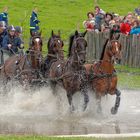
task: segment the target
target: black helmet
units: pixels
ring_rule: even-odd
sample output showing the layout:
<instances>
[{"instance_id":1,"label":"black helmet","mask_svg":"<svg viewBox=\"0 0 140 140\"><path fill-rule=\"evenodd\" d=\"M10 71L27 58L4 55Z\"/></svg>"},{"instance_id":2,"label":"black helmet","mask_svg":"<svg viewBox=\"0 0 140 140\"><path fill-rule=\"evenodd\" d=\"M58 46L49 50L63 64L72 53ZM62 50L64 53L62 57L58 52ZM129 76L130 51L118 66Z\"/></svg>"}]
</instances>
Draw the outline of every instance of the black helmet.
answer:
<instances>
[{"instance_id":1,"label":"black helmet","mask_svg":"<svg viewBox=\"0 0 140 140\"><path fill-rule=\"evenodd\" d=\"M8 27L8 31L15 31L15 29L13 25L9 26Z\"/></svg>"},{"instance_id":2,"label":"black helmet","mask_svg":"<svg viewBox=\"0 0 140 140\"><path fill-rule=\"evenodd\" d=\"M21 33L22 33L22 27L18 26L16 26L15 29L16 32Z\"/></svg>"},{"instance_id":3,"label":"black helmet","mask_svg":"<svg viewBox=\"0 0 140 140\"><path fill-rule=\"evenodd\" d=\"M0 28L1 28L5 29L6 27L6 25L4 21L0 21Z\"/></svg>"}]
</instances>

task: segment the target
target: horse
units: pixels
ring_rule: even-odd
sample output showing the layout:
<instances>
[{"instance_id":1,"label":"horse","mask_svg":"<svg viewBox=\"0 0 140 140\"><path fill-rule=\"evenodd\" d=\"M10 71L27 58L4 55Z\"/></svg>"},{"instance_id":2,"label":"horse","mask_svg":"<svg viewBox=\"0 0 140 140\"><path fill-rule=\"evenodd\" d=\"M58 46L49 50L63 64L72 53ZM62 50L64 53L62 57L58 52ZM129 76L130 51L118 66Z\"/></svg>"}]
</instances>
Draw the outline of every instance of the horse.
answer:
<instances>
[{"instance_id":1,"label":"horse","mask_svg":"<svg viewBox=\"0 0 140 140\"><path fill-rule=\"evenodd\" d=\"M55 33L54 35L53 29L51 35L51 36L48 41L47 47L48 51L48 53L45 60L42 71L44 72L44 76L47 77L49 72L49 70L53 62L56 62L58 60L63 60L64 58L63 48L64 44L60 36L60 32L59 30L57 36Z\"/></svg>"},{"instance_id":2,"label":"horse","mask_svg":"<svg viewBox=\"0 0 140 140\"><path fill-rule=\"evenodd\" d=\"M120 97L121 93L117 88L117 81L118 81L116 73L114 66L114 62L115 60L119 62L121 58L121 53L122 47L118 40L112 40L108 39L105 44L104 47L100 60L101 61L96 62L93 64L86 64L84 65L86 69L89 81L89 83L92 89L95 93L98 105L97 107L97 111L100 112L101 112L101 97L106 95L108 94L112 95L116 95L116 99L115 104L111 109L111 113L114 114L116 114L118 110L120 103Z\"/></svg>"},{"instance_id":3,"label":"horse","mask_svg":"<svg viewBox=\"0 0 140 140\"><path fill-rule=\"evenodd\" d=\"M37 34L32 35L31 40L31 45L29 49L26 53L25 55L17 54L19 55L14 55L5 61L5 62L0 71L0 78L1 76L4 80L5 81L14 80L12 79L17 79L21 82L20 83L24 85L25 84L34 82L32 81L40 78L40 69L42 61L42 47L43 43L42 42L41 33L37 33Z\"/></svg>"},{"instance_id":4,"label":"horse","mask_svg":"<svg viewBox=\"0 0 140 140\"><path fill-rule=\"evenodd\" d=\"M51 85L54 92L56 84L62 85L62 86L66 91L67 96L69 105L70 105L70 111L74 111L75 110L74 106L72 102L72 97L77 91L81 91L81 93L84 97L83 112L87 107L87 105L89 101L89 98L87 92L88 92L87 87L88 89L88 80L86 76L86 72L84 67L83 66L85 62L86 56L86 52L87 42L84 37L85 36L80 36L80 35L77 30L75 33L71 38L70 36L70 44L69 53L70 55L68 59L64 61L60 60L57 61L52 64L50 68L49 78L51 82Z\"/></svg>"}]
</instances>

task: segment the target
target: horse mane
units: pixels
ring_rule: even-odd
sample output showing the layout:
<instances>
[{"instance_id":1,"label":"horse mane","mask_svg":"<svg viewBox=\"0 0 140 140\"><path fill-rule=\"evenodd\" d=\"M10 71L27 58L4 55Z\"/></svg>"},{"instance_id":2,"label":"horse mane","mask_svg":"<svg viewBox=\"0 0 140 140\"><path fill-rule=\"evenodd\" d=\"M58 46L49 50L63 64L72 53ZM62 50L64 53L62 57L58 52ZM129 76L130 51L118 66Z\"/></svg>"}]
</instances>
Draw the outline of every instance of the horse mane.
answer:
<instances>
[{"instance_id":1,"label":"horse mane","mask_svg":"<svg viewBox=\"0 0 140 140\"><path fill-rule=\"evenodd\" d=\"M48 51L49 51L50 41L51 41L51 37L50 37L47 44Z\"/></svg>"},{"instance_id":2,"label":"horse mane","mask_svg":"<svg viewBox=\"0 0 140 140\"><path fill-rule=\"evenodd\" d=\"M102 60L104 55L107 44L109 40L110 39L107 39L103 47L103 49L101 55L100 60Z\"/></svg>"},{"instance_id":3,"label":"horse mane","mask_svg":"<svg viewBox=\"0 0 140 140\"><path fill-rule=\"evenodd\" d=\"M69 45L68 52L68 57L70 57L71 53L72 46L75 35L72 34L69 38L69 43L70 41Z\"/></svg>"}]
</instances>

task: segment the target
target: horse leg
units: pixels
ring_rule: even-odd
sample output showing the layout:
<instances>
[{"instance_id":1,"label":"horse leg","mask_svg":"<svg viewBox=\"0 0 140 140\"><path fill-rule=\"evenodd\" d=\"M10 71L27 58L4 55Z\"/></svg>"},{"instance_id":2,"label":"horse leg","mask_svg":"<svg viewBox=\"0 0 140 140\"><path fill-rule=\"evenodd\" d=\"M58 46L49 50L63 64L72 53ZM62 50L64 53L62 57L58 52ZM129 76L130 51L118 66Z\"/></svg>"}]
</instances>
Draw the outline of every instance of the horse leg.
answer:
<instances>
[{"instance_id":1,"label":"horse leg","mask_svg":"<svg viewBox=\"0 0 140 140\"><path fill-rule=\"evenodd\" d=\"M81 93L84 97L83 111L85 111L87 107L87 105L89 101L89 97L87 93L88 93L87 87L86 86L82 86L81 89Z\"/></svg>"},{"instance_id":2,"label":"horse leg","mask_svg":"<svg viewBox=\"0 0 140 140\"><path fill-rule=\"evenodd\" d=\"M72 102L72 93L68 92L67 93L68 102L70 106L70 110L72 113L75 109L74 106Z\"/></svg>"},{"instance_id":3,"label":"horse leg","mask_svg":"<svg viewBox=\"0 0 140 140\"><path fill-rule=\"evenodd\" d=\"M53 95L57 94L56 93L56 86L57 82L53 81L52 80L50 84L52 91Z\"/></svg>"},{"instance_id":4,"label":"horse leg","mask_svg":"<svg viewBox=\"0 0 140 140\"><path fill-rule=\"evenodd\" d=\"M97 113L100 114L102 113L101 101L101 97L102 96L98 95L98 93L96 93L96 97L97 109Z\"/></svg>"},{"instance_id":5,"label":"horse leg","mask_svg":"<svg viewBox=\"0 0 140 140\"><path fill-rule=\"evenodd\" d=\"M116 99L114 107L111 108L111 112L112 114L116 114L118 110L118 106L119 108L121 97L120 99L121 92L117 89L115 90L116 98Z\"/></svg>"},{"instance_id":6,"label":"horse leg","mask_svg":"<svg viewBox=\"0 0 140 140\"><path fill-rule=\"evenodd\" d=\"M83 71L81 81L80 89L81 93L84 97L83 111L85 111L87 107L88 101L89 103L88 89L88 82L87 75L85 71Z\"/></svg>"}]
</instances>

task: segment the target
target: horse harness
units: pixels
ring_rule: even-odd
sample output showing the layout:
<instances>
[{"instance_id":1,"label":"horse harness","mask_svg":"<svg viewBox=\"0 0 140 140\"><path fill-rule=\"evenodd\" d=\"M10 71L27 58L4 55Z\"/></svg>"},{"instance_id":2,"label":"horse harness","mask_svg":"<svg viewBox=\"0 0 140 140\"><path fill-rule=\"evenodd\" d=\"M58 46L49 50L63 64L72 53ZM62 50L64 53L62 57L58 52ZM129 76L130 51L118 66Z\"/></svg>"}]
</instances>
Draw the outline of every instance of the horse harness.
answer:
<instances>
[{"instance_id":1,"label":"horse harness","mask_svg":"<svg viewBox=\"0 0 140 140\"><path fill-rule=\"evenodd\" d=\"M15 63L15 74L14 78L17 79L24 78L28 78L28 75L31 74L31 83L37 81L41 81L45 79L43 78L41 73L39 69L36 69L32 68L31 62L30 62L28 58L28 54L26 54L22 56L22 59L20 55L20 57L18 57L18 59ZM24 69L24 66L27 64L28 65L30 69ZM24 62L20 63L22 60L23 57L23 61Z\"/></svg>"},{"instance_id":2,"label":"horse harness","mask_svg":"<svg viewBox=\"0 0 140 140\"><path fill-rule=\"evenodd\" d=\"M101 64L101 60L100 62L95 64L95 69L98 69L100 71L98 72L102 74L97 74L94 70L94 66L92 65L90 69L89 78L88 78L91 83L94 79L95 84L97 80L102 79L107 79L107 85L108 85L106 89L106 93L105 91L106 95L109 91L109 89L111 82L112 78L117 76L117 74L114 68L113 72L111 74L107 73L104 73L100 66Z\"/></svg>"}]
</instances>

